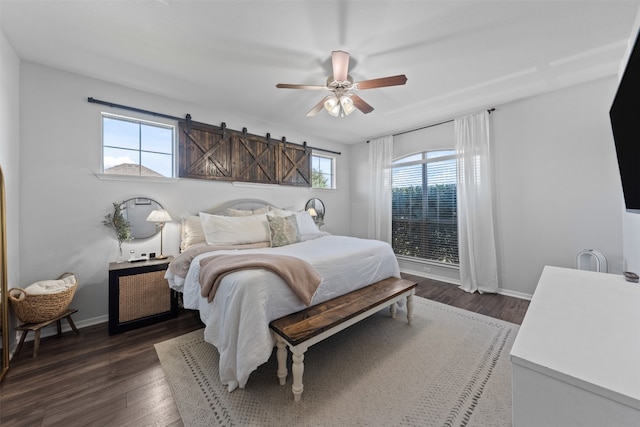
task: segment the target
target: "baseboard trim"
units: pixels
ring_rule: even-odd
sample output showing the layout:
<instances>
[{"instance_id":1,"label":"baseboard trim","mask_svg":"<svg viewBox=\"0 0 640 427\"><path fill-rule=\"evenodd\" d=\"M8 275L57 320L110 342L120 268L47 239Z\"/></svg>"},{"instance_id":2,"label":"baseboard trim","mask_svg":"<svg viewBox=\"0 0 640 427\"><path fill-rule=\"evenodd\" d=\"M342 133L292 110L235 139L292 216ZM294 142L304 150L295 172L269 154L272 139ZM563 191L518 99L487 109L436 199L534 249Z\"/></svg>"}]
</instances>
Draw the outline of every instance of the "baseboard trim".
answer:
<instances>
[{"instance_id":1,"label":"baseboard trim","mask_svg":"<svg viewBox=\"0 0 640 427\"><path fill-rule=\"evenodd\" d=\"M511 297L513 297L530 301L532 299L532 295L502 288L500 288L498 292L499 294Z\"/></svg>"},{"instance_id":2,"label":"baseboard trim","mask_svg":"<svg viewBox=\"0 0 640 427\"><path fill-rule=\"evenodd\" d=\"M401 269L401 272L417 276L431 279L459 286L460 284L459 280L443 276L441 276L424 272L405 268L406 269Z\"/></svg>"},{"instance_id":3,"label":"baseboard trim","mask_svg":"<svg viewBox=\"0 0 640 427\"><path fill-rule=\"evenodd\" d=\"M401 269L401 272L417 276L435 280L447 283L458 286L460 285L460 281L457 279L453 279L448 277L440 276L410 269ZM532 295L502 288L499 288L497 294L503 295L520 299L529 300L529 302L532 298Z\"/></svg>"},{"instance_id":4,"label":"baseboard trim","mask_svg":"<svg viewBox=\"0 0 640 427\"><path fill-rule=\"evenodd\" d=\"M108 322L108 315L104 315L93 318L77 321L73 319L75 326L80 329L99 324ZM57 330L56 323L52 323L54 324L49 325L41 330L41 338L43 338L57 335ZM62 324L61 332L64 333L72 331L66 319L61 319L61 326ZM29 341L33 341L35 334L30 332L26 337L25 342ZM19 341L19 338L22 332L16 332L16 342Z\"/></svg>"}]
</instances>

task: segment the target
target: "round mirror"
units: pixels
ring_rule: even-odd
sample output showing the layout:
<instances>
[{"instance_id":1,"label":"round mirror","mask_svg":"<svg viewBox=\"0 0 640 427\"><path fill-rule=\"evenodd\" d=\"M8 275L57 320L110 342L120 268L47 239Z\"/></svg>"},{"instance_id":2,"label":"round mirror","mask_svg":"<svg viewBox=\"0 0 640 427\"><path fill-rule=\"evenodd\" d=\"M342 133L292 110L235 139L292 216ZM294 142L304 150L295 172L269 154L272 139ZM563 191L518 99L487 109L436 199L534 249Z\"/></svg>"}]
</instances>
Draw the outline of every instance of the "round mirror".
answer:
<instances>
[{"instance_id":1,"label":"round mirror","mask_svg":"<svg viewBox=\"0 0 640 427\"><path fill-rule=\"evenodd\" d=\"M318 224L322 224L324 219L325 212L325 208L324 204L320 199L316 198L311 198L313 199L308 200L305 206L305 211L309 211L314 220Z\"/></svg>"},{"instance_id":2,"label":"round mirror","mask_svg":"<svg viewBox=\"0 0 640 427\"><path fill-rule=\"evenodd\" d=\"M152 199L146 198L133 198L123 202L123 208L122 213L125 218L131 225L131 237L134 239L145 239L153 236L161 230L154 223L146 220L150 213L154 210L163 209L162 205Z\"/></svg>"}]
</instances>

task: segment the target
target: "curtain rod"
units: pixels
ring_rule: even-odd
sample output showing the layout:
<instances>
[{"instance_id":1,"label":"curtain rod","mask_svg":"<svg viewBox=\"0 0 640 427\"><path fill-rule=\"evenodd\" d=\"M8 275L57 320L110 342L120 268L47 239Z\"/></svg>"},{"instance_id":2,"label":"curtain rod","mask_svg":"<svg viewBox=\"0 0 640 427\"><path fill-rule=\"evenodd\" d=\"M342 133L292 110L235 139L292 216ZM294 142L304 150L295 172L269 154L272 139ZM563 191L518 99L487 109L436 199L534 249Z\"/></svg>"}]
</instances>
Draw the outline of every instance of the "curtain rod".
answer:
<instances>
[{"instance_id":1,"label":"curtain rod","mask_svg":"<svg viewBox=\"0 0 640 427\"><path fill-rule=\"evenodd\" d=\"M96 99L92 97L88 97L88 102L108 106L112 108L117 108L136 112L169 119L171 120L182 121L186 120L186 116L190 116L188 113L184 118L165 114L128 106L100 100ZM341 152L315 147L308 146L310 149L318 151L325 152L337 155L341 155ZM303 145L292 143L288 143L291 145L297 145L301 146Z\"/></svg>"},{"instance_id":2,"label":"curtain rod","mask_svg":"<svg viewBox=\"0 0 640 427\"><path fill-rule=\"evenodd\" d=\"M410 133L415 131L422 130L428 128L433 127L444 124L453 122L454 120L455 119L451 119L428 125L413 129L404 131L394 134L391 135L394 136L398 136L403 134ZM486 110L490 114L495 111L495 108L490 108ZM370 139L365 142L370 143Z\"/></svg>"}]
</instances>

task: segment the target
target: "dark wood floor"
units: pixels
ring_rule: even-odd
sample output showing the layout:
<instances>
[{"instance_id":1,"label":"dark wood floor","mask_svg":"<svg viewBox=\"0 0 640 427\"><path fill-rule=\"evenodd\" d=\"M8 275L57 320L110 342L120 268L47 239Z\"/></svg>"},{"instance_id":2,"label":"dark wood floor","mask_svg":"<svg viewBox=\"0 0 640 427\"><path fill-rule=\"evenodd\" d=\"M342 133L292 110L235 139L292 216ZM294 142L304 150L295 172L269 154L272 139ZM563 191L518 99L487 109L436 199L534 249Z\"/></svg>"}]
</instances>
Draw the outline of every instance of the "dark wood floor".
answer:
<instances>
[{"instance_id":1,"label":"dark wood floor","mask_svg":"<svg viewBox=\"0 0 640 427\"><path fill-rule=\"evenodd\" d=\"M183 310L178 318L110 337L105 323L81 329L79 336L69 332L60 337L42 338L38 358L32 358L32 342L26 342L20 354L11 361L9 373L0 387L0 426L140 426L145 425L168 426L181 426L182 422L155 352L154 344L186 333L201 327L197 313ZM465 293L455 286L415 276L402 275L418 282L417 295L468 310L520 324L528 307L528 301L499 295Z\"/></svg>"}]
</instances>

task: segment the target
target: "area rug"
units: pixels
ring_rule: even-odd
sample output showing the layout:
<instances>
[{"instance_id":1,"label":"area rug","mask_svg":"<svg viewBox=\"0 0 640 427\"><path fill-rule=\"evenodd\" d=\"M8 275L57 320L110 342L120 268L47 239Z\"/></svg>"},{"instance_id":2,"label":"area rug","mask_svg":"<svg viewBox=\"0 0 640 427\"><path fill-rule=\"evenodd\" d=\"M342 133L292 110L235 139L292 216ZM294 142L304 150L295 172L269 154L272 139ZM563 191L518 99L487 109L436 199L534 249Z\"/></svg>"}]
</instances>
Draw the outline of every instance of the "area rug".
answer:
<instances>
[{"instance_id":1,"label":"area rug","mask_svg":"<svg viewBox=\"0 0 640 427\"><path fill-rule=\"evenodd\" d=\"M313 346L306 352L303 378L304 390L301 401L294 402L291 390L291 355L288 361L289 374L285 386L280 386L276 374L277 363L274 355L251 375L245 388L230 392L219 382L217 349L203 340L202 329L155 345L156 350L185 426L488 426L511 426L511 374L509 353L518 330L517 325L424 299L415 296L415 317L411 326L407 324L405 308L400 308L395 320L384 310Z\"/></svg>"}]
</instances>

